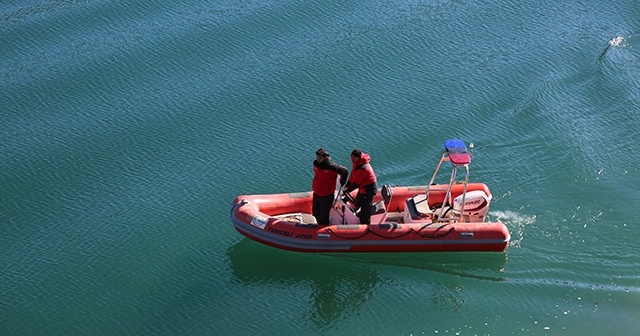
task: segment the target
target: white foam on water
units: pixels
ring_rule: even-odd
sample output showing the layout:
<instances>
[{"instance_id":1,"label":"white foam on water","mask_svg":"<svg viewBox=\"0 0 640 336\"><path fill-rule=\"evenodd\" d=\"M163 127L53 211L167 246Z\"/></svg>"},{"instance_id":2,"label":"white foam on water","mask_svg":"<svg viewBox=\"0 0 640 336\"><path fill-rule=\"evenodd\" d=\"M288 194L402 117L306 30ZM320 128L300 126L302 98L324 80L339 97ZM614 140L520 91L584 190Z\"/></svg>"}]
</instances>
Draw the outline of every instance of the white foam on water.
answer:
<instances>
[{"instance_id":1,"label":"white foam on water","mask_svg":"<svg viewBox=\"0 0 640 336\"><path fill-rule=\"evenodd\" d=\"M521 242L524 237L524 230L525 226L529 225L535 222L537 216L527 216L520 214L516 212L507 210L508 211L490 211L489 213L495 220L503 222L509 229L511 234L510 247L513 248L519 248Z\"/></svg>"}]
</instances>

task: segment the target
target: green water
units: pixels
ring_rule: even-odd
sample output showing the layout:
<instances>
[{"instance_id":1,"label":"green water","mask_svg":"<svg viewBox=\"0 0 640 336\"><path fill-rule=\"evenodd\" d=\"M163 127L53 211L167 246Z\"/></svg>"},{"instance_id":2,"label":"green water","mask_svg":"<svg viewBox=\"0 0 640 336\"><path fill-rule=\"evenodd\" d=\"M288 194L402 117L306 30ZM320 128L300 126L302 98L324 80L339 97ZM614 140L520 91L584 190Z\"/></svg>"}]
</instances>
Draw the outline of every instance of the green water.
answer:
<instances>
[{"instance_id":1,"label":"green water","mask_svg":"<svg viewBox=\"0 0 640 336\"><path fill-rule=\"evenodd\" d=\"M11 1L0 4L0 335L439 335L634 335L640 328L640 297L638 156L634 153L640 127L640 5L632 1L551 2L461 1L214 1L122 2L82 1ZM513 237L506 253L360 254L304 254L277 250L246 239L233 229L229 215L231 202L237 195L309 191L316 148L327 147L335 161L346 166L351 149L358 147L369 153L380 183L418 186L427 183L448 137L475 143L471 179L487 183L494 196L489 216L506 224Z\"/></svg>"}]
</instances>

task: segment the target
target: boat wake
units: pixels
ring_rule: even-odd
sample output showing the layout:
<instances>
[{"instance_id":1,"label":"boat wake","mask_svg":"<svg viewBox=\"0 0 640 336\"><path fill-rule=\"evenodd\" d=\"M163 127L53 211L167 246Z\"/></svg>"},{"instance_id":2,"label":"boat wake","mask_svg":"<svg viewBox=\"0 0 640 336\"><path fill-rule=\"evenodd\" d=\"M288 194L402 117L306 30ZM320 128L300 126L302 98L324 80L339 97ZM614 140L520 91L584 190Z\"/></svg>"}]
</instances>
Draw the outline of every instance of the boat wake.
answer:
<instances>
[{"instance_id":1,"label":"boat wake","mask_svg":"<svg viewBox=\"0 0 640 336\"><path fill-rule=\"evenodd\" d=\"M527 216L517 213L513 211L490 211L489 213L492 217L508 226L511 234L511 239L509 245L510 248L520 248L520 244L524 237L524 230L527 225L534 223L536 219L535 215L531 216Z\"/></svg>"},{"instance_id":2,"label":"boat wake","mask_svg":"<svg viewBox=\"0 0 640 336\"><path fill-rule=\"evenodd\" d=\"M611 48L632 48L635 43L640 39L640 35L632 35L628 37L618 36L608 41L607 45L598 58L598 61L601 61L603 58Z\"/></svg>"}]
</instances>

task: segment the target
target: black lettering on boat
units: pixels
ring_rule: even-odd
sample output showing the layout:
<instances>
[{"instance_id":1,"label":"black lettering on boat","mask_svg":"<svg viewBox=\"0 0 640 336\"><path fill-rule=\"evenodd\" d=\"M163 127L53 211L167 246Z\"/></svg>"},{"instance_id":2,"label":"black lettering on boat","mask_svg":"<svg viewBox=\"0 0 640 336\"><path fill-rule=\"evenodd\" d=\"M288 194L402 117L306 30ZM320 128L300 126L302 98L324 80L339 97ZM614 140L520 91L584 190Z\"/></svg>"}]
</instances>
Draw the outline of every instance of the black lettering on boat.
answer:
<instances>
[{"instance_id":1,"label":"black lettering on boat","mask_svg":"<svg viewBox=\"0 0 640 336\"><path fill-rule=\"evenodd\" d=\"M310 239L312 239L312 235L305 234L301 233L297 234L295 238Z\"/></svg>"},{"instance_id":2,"label":"black lettering on boat","mask_svg":"<svg viewBox=\"0 0 640 336\"><path fill-rule=\"evenodd\" d=\"M418 231L416 231L421 237L426 238L443 238L453 231L454 231L454 227L451 227L448 231L441 233L422 233Z\"/></svg>"},{"instance_id":3,"label":"black lettering on boat","mask_svg":"<svg viewBox=\"0 0 640 336\"><path fill-rule=\"evenodd\" d=\"M288 231L276 229L271 227L268 227L268 231L272 233L284 236L291 237L292 237L293 233Z\"/></svg>"}]
</instances>

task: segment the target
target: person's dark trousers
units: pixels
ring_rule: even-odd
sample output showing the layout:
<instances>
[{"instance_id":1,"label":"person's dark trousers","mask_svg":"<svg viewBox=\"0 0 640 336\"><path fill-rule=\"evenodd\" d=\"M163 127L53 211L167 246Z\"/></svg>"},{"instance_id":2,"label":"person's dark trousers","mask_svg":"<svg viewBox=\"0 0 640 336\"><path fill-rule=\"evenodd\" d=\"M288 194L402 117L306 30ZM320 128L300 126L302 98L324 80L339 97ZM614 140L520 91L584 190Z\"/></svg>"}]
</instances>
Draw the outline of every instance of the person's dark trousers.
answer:
<instances>
[{"instance_id":1,"label":"person's dark trousers","mask_svg":"<svg viewBox=\"0 0 640 336\"><path fill-rule=\"evenodd\" d=\"M333 193L327 196L317 196L314 192L312 203L312 214L316 219L318 224L323 225L329 225L329 216L331 208L333 204L334 197Z\"/></svg>"},{"instance_id":2,"label":"person's dark trousers","mask_svg":"<svg viewBox=\"0 0 640 336\"><path fill-rule=\"evenodd\" d=\"M373 200L375 195L363 194L358 193L355 200L356 202L356 209L360 208L359 216L361 224L370 224L371 216L371 211Z\"/></svg>"}]
</instances>

